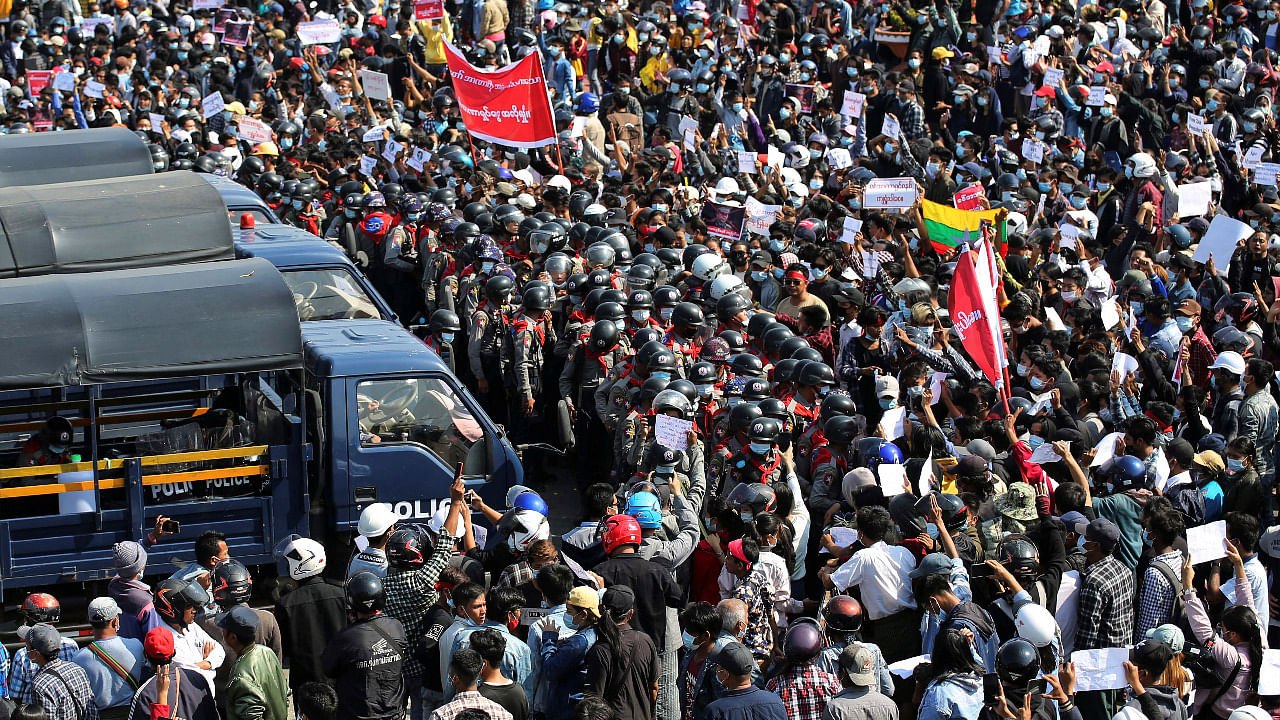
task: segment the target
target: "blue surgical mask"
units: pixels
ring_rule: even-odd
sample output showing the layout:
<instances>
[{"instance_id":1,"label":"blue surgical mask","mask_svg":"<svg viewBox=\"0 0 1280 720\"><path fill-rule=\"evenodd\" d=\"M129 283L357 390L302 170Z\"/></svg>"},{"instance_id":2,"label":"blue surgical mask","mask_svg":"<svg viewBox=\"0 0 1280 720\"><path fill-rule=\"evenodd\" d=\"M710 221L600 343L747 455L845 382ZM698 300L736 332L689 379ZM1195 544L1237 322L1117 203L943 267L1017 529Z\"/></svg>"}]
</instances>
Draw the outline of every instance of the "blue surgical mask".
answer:
<instances>
[{"instance_id":1,"label":"blue surgical mask","mask_svg":"<svg viewBox=\"0 0 1280 720\"><path fill-rule=\"evenodd\" d=\"M455 333L451 332L443 332L440 336L441 342L447 344L452 343L455 337Z\"/></svg>"},{"instance_id":2,"label":"blue surgical mask","mask_svg":"<svg viewBox=\"0 0 1280 720\"><path fill-rule=\"evenodd\" d=\"M654 378L669 380L671 379L671 373L666 371L657 371L651 373L650 376Z\"/></svg>"},{"instance_id":3,"label":"blue surgical mask","mask_svg":"<svg viewBox=\"0 0 1280 720\"><path fill-rule=\"evenodd\" d=\"M1144 303L1136 301L1130 301L1130 307L1135 316L1139 316L1144 315L1145 310Z\"/></svg>"},{"instance_id":4,"label":"blue surgical mask","mask_svg":"<svg viewBox=\"0 0 1280 720\"><path fill-rule=\"evenodd\" d=\"M1256 123L1249 121L1242 121L1242 128L1245 133L1252 133L1256 131L1257 127Z\"/></svg>"},{"instance_id":5,"label":"blue surgical mask","mask_svg":"<svg viewBox=\"0 0 1280 720\"><path fill-rule=\"evenodd\" d=\"M919 68L921 63L920 59L916 58L911 58L908 62L909 67L913 69Z\"/></svg>"},{"instance_id":6,"label":"blue surgical mask","mask_svg":"<svg viewBox=\"0 0 1280 720\"><path fill-rule=\"evenodd\" d=\"M1192 330L1194 323L1193 318L1186 316L1179 316L1175 318L1175 322L1180 331L1184 334Z\"/></svg>"},{"instance_id":7,"label":"blue surgical mask","mask_svg":"<svg viewBox=\"0 0 1280 720\"><path fill-rule=\"evenodd\" d=\"M1087 198L1080 196L1073 196L1070 201L1073 208L1077 210L1081 210L1085 208L1087 204Z\"/></svg>"},{"instance_id":8,"label":"blue surgical mask","mask_svg":"<svg viewBox=\"0 0 1280 720\"><path fill-rule=\"evenodd\" d=\"M1242 459L1232 458L1226 458L1226 468L1228 472L1233 474L1242 471L1244 468L1244 462Z\"/></svg>"},{"instance_id":9,"label":"blue surgical mask","mask_svg":"<svg viewBox=\"0 0 1280 720\"><path fill-rule=\"evenodd\" d=\"M1029 384L1032 389L1038 391L1043 389L1046 384L1045 380L1037 376L1031 376L1029 379Z\"/></svg>"},{"instance_id":10,"label":"blue surgical mask","mask_svg":"<svg viewBox=\"0 0 1280 720\"><path fill-rule=\"evenodd\" d=\"M1042 193L1049 192L1052 186L1050 182L1038 182L1038 190Z\"/></svg>"},{"instance_id":11,"label":"blue surgical mask","mask_svg":"<svg viewBox=\"0 0 1280 720\"><path fill-rule=\"evenodd\" d=\"M769 242L770 249L776 252L782 252L785 247L785 241L781 239L771 239Z\"/></svg>"},{"instance_id":12,"label":"blue surgical mask","mask_svg":"<svg viewBox=\"0 0 1280 720\"><path fill-rule=\"evenodd\" d=\"M759 443L753 442L749 444L749 448L752 453L763 456L767 454L773 446L769 443Z\"/></svg>"},{"instance_id":13,"label":"blue surgical mask","mask_svg":"<svg viewBox=\"0 0 1280 720\"><path fill-rule=\"evenodd\" d=\"M1096 186L1099 193L1104 193L1109 192L1112 187L1110 183L1098 182Z\"/></svg>"},{"instance_id":14,"label":"blue surgical mask","mask_svg":"<svg viewBox=\"0 0 1280 720\"><path fill-rule=\"evenodd\" d=\"M1144 529L1142 532L1142 541L1144 546L1150 547L1152 543L1151 538L1150 531Z\"/></svg>"},{"instance_id":15,"label":"blue surgical mask","mask_svg":"<svg viewBox=\"0 0 1280 720\"><path fill-rule=\"evenodd\" d=\"M791 110L788 108L782 108L779 112L780 119L785 120L789 119L791 116Z\"/></svg>"},{"instance_id":16,"label":"blue surgical mask","mask_svg":"<svg viewBox=\"0 0 1280 720\"><path fill-rule=\"evenodd\" d=\"M752 271L750 274L751 279L757 282L762 282L766 279L767 275L767 271Z\"/></svg>"},{"instance_id":17,"label":"blue surgical mask","mask_svg":"<svg viewBox=\"0 0 1280 720\"><path fill-rule=\"evenodd\" d=\"M895 408L897 405L897 400L892 398L879 398L878 402L882 410L887 410Z\"/></svg>"},{"instance_id":18,"label":"blue surgical mask","mask_svg":"<svg viewBox=\"0 0 1280 720\"><path fill-rule=\"evenodd\" d=\"M694 650L696 643L696 639L686 631L682 631L682 639L683 645L686 650Z\"/></svg>"},{"instance_id":19,"label":"blue surgical mask","mask_svg":"<svg viewBox=\"0 0 1280 720\"><path fill-rule=\"evenodd\" d=\"M1045 443L1044 438L1036 435L1028 435L1027 444L1033 452Z\"/></svg>"},{"instance_id":20,"label":"blue surgical mask","mask_svg":"<svg viewBox=\"0 0 1280 720\"><path fill-rule=\"evenodd\" d=\"M1110 106L1104 106L1100 111L1101 117L1111 117L1114 111Z\"/></svg>"},{"instance_id":21,"label":"blue surgical mask","mask_svg":"<svg viewBox=\"0 0 1280 720\"><path fill-rule=\"evenodd\" d=\"M779 280L783 278L785 274L785 270L782 268L775 268L772 272L775 278Z\"/></svg>"},{"instance_id":22,"label":"blue surgical mask","mask_svg":"<svg viewBox=\"0 0 1280 720\"><path fill-rule=\"evenodd\" d=\"M743 111L744 107L743 102L736 102L732 104L732 109L735 113L739 113Z\"/></svg>"},{"instance_id":23,"label":"blue surgical mask","mask_svg":"<svg viewBox=\"0 0 1280 720\"><path fill-rule=\"evenodd\" d=\"M1019 376L1023 377L1027 377L1029 373L1029 366L1019 363L1016 366L1016 372Z\"/></svg>"}]
</instances>

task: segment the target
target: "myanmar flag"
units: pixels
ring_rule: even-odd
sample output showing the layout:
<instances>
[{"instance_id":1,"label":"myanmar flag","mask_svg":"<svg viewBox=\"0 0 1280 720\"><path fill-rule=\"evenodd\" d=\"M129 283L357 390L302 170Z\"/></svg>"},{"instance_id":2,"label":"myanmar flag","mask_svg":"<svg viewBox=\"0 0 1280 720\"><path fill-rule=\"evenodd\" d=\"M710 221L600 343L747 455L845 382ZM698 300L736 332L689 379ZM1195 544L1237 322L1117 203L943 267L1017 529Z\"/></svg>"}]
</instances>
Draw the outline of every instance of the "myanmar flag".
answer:
<instances>
[{"instance_id":1,"label":"myanmar flag","mask_svg":"<svg viewBox=\"0 0 1280 720\"><path fill-rule=\"evenodd\" d=\"M1005 253L1006 221L1007 213L1001 209L978 211L966 211L922 199L922 215L929 240L938 253L945 254L960 246L968 236L977 236L981 234L985 226L993 233L987 237L999 250L1002 257Z\"/></svg>"}]
</instances>

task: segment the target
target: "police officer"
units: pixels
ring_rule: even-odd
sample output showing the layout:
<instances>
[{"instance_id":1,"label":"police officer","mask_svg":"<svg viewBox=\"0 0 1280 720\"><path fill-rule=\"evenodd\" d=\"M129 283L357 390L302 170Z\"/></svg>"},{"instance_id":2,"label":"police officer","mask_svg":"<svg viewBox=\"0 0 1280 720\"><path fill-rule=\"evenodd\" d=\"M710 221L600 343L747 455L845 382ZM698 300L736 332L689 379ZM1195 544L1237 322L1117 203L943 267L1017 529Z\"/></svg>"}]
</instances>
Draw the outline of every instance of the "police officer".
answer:
<instances>
[{"instance_id":1,"label":"police officer","mask_svg":"<svg viewBox=\"0 0 1280 720\"><path fill-rule=\"evenodd\" d=\"M728 487L733 487L740 483L758 483L769 484L786 479L788 467L776 445L777 441L782 429L781 423L773 418L762 417L753 421L747 431L748 445L731 457L727 464Z\"/></svg>"},{"instance_id":2,"label":"police officer","mask_svg":"<svg viewBox=\"0 0 1280 720\"><path fill-rule=\"evenodd\" d=\"M508 344L507 331L508 320L506 310L515 285L512 279L503 275L496 275L484 283L484 298L470 318L468 358L481 400L490 416L497 421L499 417L506 419L506 395L504 374L504 351Z\"/></svg>"},{"instance_id":3,"label":"police officer","mask_svg":"<svg viewBox=\"0 0 1280 720\"><path fill-rule=\"evenodd\" d=\"M555 332L550 323L549 314L553 301L551 290L545 284L532 284L524 290L522 299L523 311L511 322L513 369L516 389L516 400L524 416L536 417L541 415L542 386L542 372L546 359L545 352L556 343Z\"/></svg>"},{"instance_id":4,"label":"police officer","mask_svg":"<svg viewBox=\"0 0 1280 720\"><path fill-rule=\"evenodd\" d=\"M578 444L583 449L579 454L579 482L584 489L590 482L608 470L607 458L597 450L608 445L609 436L601 418L608 408L596 391L607 381L614 369L627 356L617 327L614 323L603 322L593 325L586 343L578 346L565 364L559 379L559 396L568 402Z\"/></svg>"},{"instance_id":5,"label":"police officer","mask_svg":"<svg viewBox=\"0 0 1280 720\"><path fill-rule=\"evenodd\" d=\"M860 429L859 424L852 416L837 415L826 422L824 432L827 443L814 449L812 457L811 489L809 496L809 505L815 516L825 518L828 511L839 503L844 476L851 469L853 449L852 444Z\"/></svg>"},{"instance_id":6,"label":"police officer","mask_svg":"<svg viewBox=\"0 0 1280 720\"><path fill-rule=\"evenodd\" d=\"M708 477L709 487L717 489L717 494L723 494L734 486L730 484L729 461L744 449L748 442L747 431L753 422L762 416L761 410L756 405L741 403L727 411L727 420L728 435L715 446L708 462Z\"/></svg>"},{"instance_id":7,"label":"police officer","mask_svg":"<svg viewBox=\"0 0 1280 720\"><path fill-rule=\"evenodd\" d=\"M439 309L432 313L428 327L429 336L424 339L424 343L441 357L449 365L451 372L456 373L455 353L453 344L461 330L460 320L455 312L445 309Z\"/></svg>"}]
</instances>

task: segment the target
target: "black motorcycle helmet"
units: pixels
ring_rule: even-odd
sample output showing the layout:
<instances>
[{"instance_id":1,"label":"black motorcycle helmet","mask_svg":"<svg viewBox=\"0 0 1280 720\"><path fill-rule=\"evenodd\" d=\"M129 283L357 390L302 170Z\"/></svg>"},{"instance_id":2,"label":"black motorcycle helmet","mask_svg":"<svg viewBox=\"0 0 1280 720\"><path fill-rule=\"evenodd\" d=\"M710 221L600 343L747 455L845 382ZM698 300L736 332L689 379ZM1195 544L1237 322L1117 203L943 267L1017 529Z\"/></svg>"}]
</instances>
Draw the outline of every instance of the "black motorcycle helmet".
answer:
<instances>
[{"instance_id":1,"label":"black motorcycle helmet","mask_svg":"<svg viewBox=\"0 0 1280 720\"><path fill-rule=\"evenodd\" d=\"M667 378L650 377L643 382L637 392L637 402L641 402L655 398L659 393L666 389L670 382Z\"/></svg>"},{"instance_id":2,"label":"black motorcycle helmet","mask_svg":"<svg viewBox=\"0 0 1280 720\"><path fill-rule=\"evenodd\" d=\"M632 346L641 346L652 341L660 341L662 336L662 332L655 328L651 327L643 327L636 331L632 338Z\"/></svg>"},{"instance_id":3,"label":"black motorcycle helmet","mask_svg":"<svg viewBox=\"0 0 1280 720\"><path fill-rule=\"evenodd\" d=\"M730 409L729 424L729 428L731 433L744 432L750 426L753 421L763 416L763 412L758 406L748 403L741 403Z\"/></svg>"},{"instance_id":4,"label":"black motorcycle helmet","mask_svg":"<svg viewBox=\"0 0 1280 720\"><path fill-rule=\"evenodd\" d=\"M346 602L349 610L357 613L368 613L382 610L385 604L385 594L382 580L374 573L370 571L360 571L351 576L346 582L345 593Z\"/></svg>"},{"instance_id":5,"label":"black motorcycle helmet","mask_svg":"<svg viewBox=\"0 0 1280 720\"><path fill-rule=\"evenodd\" d=\"M180 623L186 610L193 606L190 600L191 590L189 582L178 579L171 578L161 582L154 594L153 603L154 607L161 617L167 621Z\"/></svg>"},{"instance_id":6,"label":"black motorcycle helmet","mask_svg":"<svg viewBox=\"0 0 1280 720\"><path fill-rule=\"evenodd\" d=\"M423 537L424 533L417 526L404 526L396 529L389 538L386 547L386 553L389 563L397 569L408 570L419 568L423 566L430 549L427 540Z\"/></svg>"},{"instance_id":7,"label":"black motorcycle helmet","mask_svg":"<svg viewBox=\"0 0 1280 720\"><path fill-rule=\"evenodd\" d=\"M995 559L1007 570L1017 578L1024 580L1034 579L1039 571L1039 558L1037 546L1024 535L1010 535L1002 540L998 545L995 552Z\"/></svg>"},{"instance_id":8,"label":"black motorcycle helmet","mask_svg":"<svg viewBox=\"0 0 1280 720\"><path fill-rule=\"evenodd\" d=\"M848 395L841 393L831 393L824 397L820 406L819 415L819 419L824 422L833 417L844 415L852 415L856 413L856 406L854 400Z\"/></svg>"},{"instance_id":9,"label":"black motorcycle helmet","mask_svg":"<svg viewBox=\"0 0 1280 720\"><path fill-rule=\"evenodd\" d=\"M717 301L715 311L717 318L722 322L727 322L743 311L751 308L752 304L750 300L742 295L737 293L730 293L722 297Z\"/></svg>"},{"instance_id":10,"label":"black motorcycle helmet","mask_svg":"<svg viewBox=\"0 0 1280 720\"><path fill-rule=\"evenodd\" d=\"M169 168L170 161L170 157L167 151L162 145L152 143L148 147L151 155L153 168L156 172L163 172ZM261 169L257 172L261 173Z\"/></svg>"},{"instance_id":11,"label":"black motorcycle helmet","mask_svg":"<svg viewBox=\"0 0 1280 720\"><path fill-rule=\"evenodd\" d=\"M1040 669L1040 656L1032 643L1022 638L1014 638L1003 643L997 651L996 660L996 670L1002 682L1014 688L1026 688L1031 681L1037 677Z\"/></svg>"},{"instance_id":12,"label":"black motorcycle helmet","mask_svg":"<svg viewBox=\"0 0 1280 720\"><path fill-rule=\"evenodd\" d=\"M751 423L747 431L748 438L751 442L760 443L772 443L776 442L782 430L781 423L771 418L762 417Z\"/></svg>"},{"instance_id":13,"label":"black motorcycle helmet","mask_svg":"<svg viewBox=\"0 0 1280 720\"><path fill-rule=\"evenodd\" d=\"M605 301L600 303L595 309L593 316L595 320L607 320L614 323L620 322L626 318L626 312L622 305L609 301Z\"/></svg>"},{"instance_id":14,"label":"black motorcycle helmet","mask_svg":"<svg viewBox=\"0 0 1280 720\"><path fill-rule=\"evenodd\" d=\"M237 560L232 559L223 562L216 566L211 573L211 584L209 590L218 606L225 609L231 606L247 602L252 593L252 579L249 572L245 566Z\"/></svg>"},{"instance_id":15,"label":"black motorcycle helmet","mask_svg":"<svg viewBox=\"0 0 1280 720\"><path fill-rule=\"evenodd\" d=\"M716 337L725 341L730 353L737 354L744 352L746 348L746 343L745 336L740 332L733 330L722 330Z\"/></svg>"},{"instance_id":16,"label":"black motorcycle helmet","mask_svg":"<svg viewBox=\"0 0 1280 720\"><path fill-rule=\"evenodd\" d=\"M799 373L796 380L797 384L807 386L812 386L835 385L835 380L834 373L830 367L823 363L810 361L804 364Z\"/></svg>"},{"instance_id":17,"label":"black motorcycle helmet","mask_svg":"<svg viewBox=\"0 0 1280 720\"><path fill-rule=\"evenodd\" d=\"M487 300L496 303L501 303L507 301L515 288L515 284L513 280L505 275L496 275L486 280L484 287L484 293Z\"/></svg>"},{"instance_id":18,"label":"black motorcycle helmet","mask_svg":"<svg viewBox=\"0 0 1280 720\"><path fill-rule=\"evenodd\" d=\"M730 363L730 372L736 376L745 376L763 378L764 374L763 366L760 360L757 356L747 353L742 353L733 357Z\"/></svg>"},{"instance_id":19,"label":"black motorcycle helmet","mask_svg":"<svg viewBox=\"0 0 1280 720\"><path fill-rule=\"evenodd\" d=\"M861 429L858 422L853 417L845 415L838 415L826 421L823 426L823 433L829 442L836 445L847 446L857 437Z\"/></svg>"},{"instance_id":20,"label":"black motorcycle helmet","mask_svg":"<svg viewBox=\"0 0 1280 720\"><path fill-rule=\"evenodd\" d=\"M597 268L587 273L587 283L590 288L597 289L608 289L612 288L612 277L608 270L601 268Z\"/></svg>"},{"instance_id":21,"label":"black motorcycle helmet","mask_svg":"<svg viewBox=\"0 0 1280 720\"><path fill-rule=\"evenodd\" d=\"M758 402L771 397L771 387L768 381L761 378L751 378L742 386L741 396L744 401L754 402Z\"/></svg>"},{"instance_id":22,"label":"black motorcycle helmet","mask_svg":"<svg viewBox=\"0 0 1280 720\"><path fill-rule=\"evenodd\" d=\"M785 357L773 366L772 375L772 379L775 383L792 382L796 380L797 373L802 362L808 362Z\"/></svg>"}]
</instances>

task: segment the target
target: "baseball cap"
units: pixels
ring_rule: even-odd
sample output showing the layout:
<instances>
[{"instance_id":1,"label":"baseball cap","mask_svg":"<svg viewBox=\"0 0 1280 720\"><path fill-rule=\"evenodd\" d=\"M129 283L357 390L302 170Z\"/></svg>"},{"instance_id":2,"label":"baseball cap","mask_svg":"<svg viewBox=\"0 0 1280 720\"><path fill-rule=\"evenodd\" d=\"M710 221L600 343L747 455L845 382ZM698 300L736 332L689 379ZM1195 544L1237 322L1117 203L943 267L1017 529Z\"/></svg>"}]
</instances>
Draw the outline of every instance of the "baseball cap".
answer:
<instances>
[{"instance_id":1,"label":"baseball cap","mask_svg":"<svg viewBox=\"0 0 1280 720\"><path fill-rule=\"evenodd\" d=\"M945 574L949 575L953 567L951 559L946 555L942 553L930 553L925 556L916 567L910 573L910 578L915 579L936 574Z\"/></svg>"},{"instance_id":2,"label":"baseball cap","mask_svg":"<svg viewBox=\"0 0 1280 720\"><path fill-rule=\"evenodd\" d=\"M251 636L256 637L259 624L259 617L253 609L243 605L237 605L219 616L217 620L217 626L230 632L238 637Z\"/></svg>"},{"instance_id":3,"label":"baseball cap","mask_svg":"<svg viewBox=\"0 0 1280 720\"><path fill-rule=\"evenodd\" d=\"M1201 315L1202 309L1201 305L1195 299L1185 299L1178 304L1174 312L1175 315L1180 315L1192 317L1197 317ZM1186 257L1180 255L1178 257Z\"/></svg>"},{"instance_id":4,"label":"baseball cap","mask_svg":"<svg viewBox=\"0 0 1280 720\"><path fill-rule=\"evenodd\" d=\"M1148 629L1146 636L1147 638L1166 645L1175 654L1181 653L1185 644L1185 636L1183 632L1177 625L1171 624L1166 624Z\"/></svg>"},{"instance_id":5,"label":"baseball cap","mask_svg":"<svg viewBox=\"0 0 1280 720\"><path fill-rule=\"evenodd\" d=\"M741 676L749 675L757 666L750 650L740 643L732 642L725 645L715 657L715 663L732 675Z\"/></svg>"},{"instance_id":6,"label":"baseball cap","mask_svg":"<svg viewBox=\"0 0 1280 720\"><path fill-rule=\"evenodd\" d=\"M1169 646L1159 640L1148 637L1133 648L1130 653L1130 660L1141 669L1155 676L1161 675L1173 657L1173 653Z\"/></svg>"},{"instance_id":7,"label":"baseball cap","mask_svg":"<svg viewBox=\"0 0 1280 720\"><path fill-rule=\"evenodd\" d=\"M955 474L959 477L984 477L988 469L986 460L979 456L974 454L970 454L962 457L957 464Z\"/></svg>"},{"instance_id":8,"label":"baseball cap","mask_svg":"<svg viewBox=\"0 0 1280 720\"><path fill-rule=\"evenodd\" d=\"M1080 525L1087 525L1089 521L1087 517L1078 511L1069 511L1061 516L1060 519L1067 528L1075 531L1075 528Z\"/></svg>"},{"instance_id":9,"label":"baseball cap","mask_svg":"<svg viewBox=\"0 0 1280 720\"><path fill-rule=\"evenodd\" d=\"M1211 450L1206 450L1194 454L1192 460L1193 464L1211 473L1215 476L1222 475L1225 471L1225 464L1221 456L1218 452Z\"/></svg>"},{"instance_id":10,"label":"baseball cap","mask_svg":"<svg viewBox=\"0 0 1280 720\"><path fill-rule=\"evenodd\" d=\"M1076 526L1075 533L1085 535L1087 541L1097 542L1108 552L1112 550L1119 541L1121 536L1118 527L1112 522L1105 518L1096 518L1084 527Z\"/></svg>"},{"instance_id":11,"label":"baseball cap","mask_svg":"<svg viewBox=\"0 0 1280 720\"><path fill-rule=\"evenodd\" d=\"M840 667L844 669L851 683L855 685L864 687L873 685L877 682L874 670L875 662L875 654L867 647L859 643L849 643L842 651L839 657Z\"/></svg>"},{"instance_id":12,"label":"baseball cap","mask_svg":"<svg viewBox=\"0 0 1280 720\"><path fill-rule=\"evenodd\" d=\"M168 662L173 658L175 650L173 632L167 627L157 627L148 631L144 638L143 646L145 657L153 662Z\"/></svg>"},{"instance_id":13,"label":"baseball cap","mask_svg":"<svg viewBox=\"0 0 1280 720\"><path fill-rule=\"evenodd\" d=\"M46 623L40 623L30 627L23 638L31 650L39 653L46 658L57 657L62 644L62 637L53 626Z\"/></svg>"},{"instance_id":14,"label":"baseball cap","mask_svg":"<svg viewBox=\"0 0 1280 720\"><path fill-rule=\"evenodd\" d=\"M1218 355L1214 361L1209 367L1209 369L1226 369L1235 375L1243 375L1246 369L1244 359L1238 352L1232 351L1224 351Z\"/></svg>"},{"instance_id":15,"label":"baseball cap","mask_svg":"<svg viewBox=\"0 0 1280 720\"><path fill-rule=\"evenodd\" d=\"M883 375L877 378L875 382L876 395L878 398L889 397L896 399L899 395L899 385L897 379L891 376Z\"/></svg>"},{"instance_id":16,"label":"baseball cap","mask_svg":"<svg viewBox=\"0 0 1280 720\"><path fill-rule=\"evenodd\" d=\"M600 614L599 604L600 600L600 596L598 592L591 588L583 586L572 588L568 598L568 605L582 608L588 612L594 617L599 618Z\"/></svg>"},{"instance_id":17,"label":"baseball cap","mask_svg":"<svg viewBox=\"0 0 1280 720\"><path fill-rule=\"evenodd\" d=\"M603 597L603 604L614 618L618 618L635 609L636 598L634 592L628 585L612 585L607 588Z\"/></svg>"},{"instance_id":18,"label":"baseball cap","mask_svg":"<svg viewBox=\"0 0 1280 720\"><path fill-rule=\"evenodd\" d=\"M122 612L116 601L110 597L97 597L89 604L87 614L90 623L104 623L119 616Z\"/></svg>"}]
</instances>

